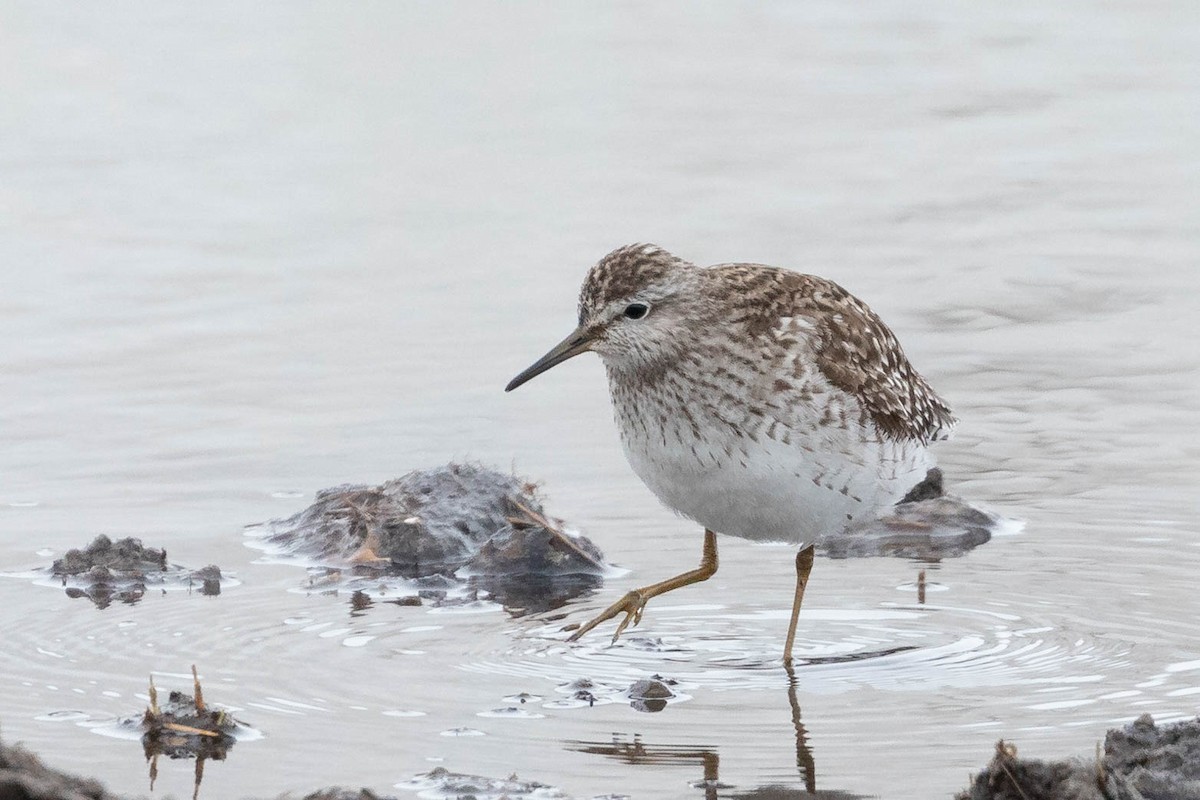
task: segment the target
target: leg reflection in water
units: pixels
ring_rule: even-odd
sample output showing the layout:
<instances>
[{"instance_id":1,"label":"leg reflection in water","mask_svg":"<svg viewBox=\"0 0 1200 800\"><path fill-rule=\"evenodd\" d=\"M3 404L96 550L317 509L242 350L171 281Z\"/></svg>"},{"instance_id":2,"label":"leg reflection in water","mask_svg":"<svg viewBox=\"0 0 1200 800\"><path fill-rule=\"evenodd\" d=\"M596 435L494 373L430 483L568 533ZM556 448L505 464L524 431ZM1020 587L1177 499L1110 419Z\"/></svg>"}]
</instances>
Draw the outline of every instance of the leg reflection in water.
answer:
<instances>
[{"instance_id":1,"label":"leg reflection in water","mask_svg":"<svg viewBox=\"0 0 1200 800\"><path fill-rule=\"evenodd\" d=\"M700 779L692 782L694 787L703 791L705 800L814 800L859 800L862 796L836 790L818 790L814 757L809 744L809 735L801 719L801 710L797 692L797 677L791 664L785 664L787 683L787 695L795 744L795 763L802 786L772 783L741 791L720 781L720 759L717 747L666 744L652 745L645 743L640 734L633 734L631 740L616 733L608 742L571 741L566 744L569 750L606 756L631 765L662 766L667 765L695 765L701 773Z\"/></svg>"},{"instance_id":2,"label":"leg reflection in water","mask_svg":"<svg viewBox=\"0 0 1200 800\"><path fill-rule=\"evenodd\" d=\"M788 697L796 746L796 765L799 772L804 778L806 792L811 795L816 793L815 761L811 750L808 744L808 734L801 719L801 711L797 695L797 680L792 662L789 658L784 664L788 680Z\"/></svg>"}]
</instances>

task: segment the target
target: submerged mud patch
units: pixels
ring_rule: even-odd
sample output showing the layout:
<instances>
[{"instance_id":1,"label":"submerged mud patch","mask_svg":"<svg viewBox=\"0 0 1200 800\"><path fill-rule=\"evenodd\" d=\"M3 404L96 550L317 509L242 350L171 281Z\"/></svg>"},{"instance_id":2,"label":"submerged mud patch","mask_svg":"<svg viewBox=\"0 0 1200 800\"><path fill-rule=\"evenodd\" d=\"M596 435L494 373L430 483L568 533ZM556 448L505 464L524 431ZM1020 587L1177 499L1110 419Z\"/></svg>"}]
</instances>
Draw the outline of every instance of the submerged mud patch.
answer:
<instances>
[{"instance_id":1,"label":"submerged mud patch","mask_svg":"<svg viewBox=\"0 0 1200 800\"><path fill-rule=\"evenodd\" d=\"M996 514L976 508L960 497L945 493L943 472L934 467L900 502L869 519L855 522L839 533L826 537L818 546L823 554L832 558L848 558L874 556L900 557L932 562L964 555L975 548L988 542L1008 521Z\"/></svg>"},{"instance_id":2,"label":"submerged mud patch","mask_svg":"<svg viewBox=\"0 0 1200 800\"><path fill-rule=\"evenodd\" d=\"M595 681L590 678L582 677L558 685L555 690L560 697L544 702L544 708L567 709L626 702L635 710L650 713L662 711L670 704L691 700L692 696L681 691L679 680L656 674L648 678L637 679L628 685L609 681Z\"/></svg>"},{"instance_id":3,"label":"submerged mud patch","mask_svg":"<svg viewBox=\"0 0 1200 800\"><path fill-rule=\"evenodd\" d=\"M566 799L570 796L555 787L532 781L522 781L515 775L502 779L497 779L452 772L439 766L429 772L418 775L409 781L396 784L396 788L418 792L421 798L459 798L470 797L479 800L498 800L524 798L533 798L548 800Z\"/></svg>"}]
</instances>

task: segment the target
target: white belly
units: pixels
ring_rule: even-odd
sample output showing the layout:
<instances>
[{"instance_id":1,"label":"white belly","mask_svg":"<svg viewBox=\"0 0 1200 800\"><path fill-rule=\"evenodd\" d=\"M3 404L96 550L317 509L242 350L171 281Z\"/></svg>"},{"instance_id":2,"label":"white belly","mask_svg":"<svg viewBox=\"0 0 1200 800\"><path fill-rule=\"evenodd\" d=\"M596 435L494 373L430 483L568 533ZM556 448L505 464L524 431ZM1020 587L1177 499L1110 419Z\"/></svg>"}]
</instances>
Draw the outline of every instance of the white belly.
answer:
<instances>
[{"instance_id":1,"label":"white belly","mask_svg":"<svg viewBox=\"0 0 1200 800\"><path fill-rule=\"evenodd\" d=\"M819 434L790 436L788 442L766 436L762 431L748 431L742 437L703 425L698 438L692 427L674 423L671 413L640 414L638 419L623 419L618 408L617 419L626 456L637 475L668 507L716 532L762 541L813 542L840 531L849 523L895 503L924 477L934 460L921 444L868 440L858 428L821 430Z\"/></svg>"}]
</instances>

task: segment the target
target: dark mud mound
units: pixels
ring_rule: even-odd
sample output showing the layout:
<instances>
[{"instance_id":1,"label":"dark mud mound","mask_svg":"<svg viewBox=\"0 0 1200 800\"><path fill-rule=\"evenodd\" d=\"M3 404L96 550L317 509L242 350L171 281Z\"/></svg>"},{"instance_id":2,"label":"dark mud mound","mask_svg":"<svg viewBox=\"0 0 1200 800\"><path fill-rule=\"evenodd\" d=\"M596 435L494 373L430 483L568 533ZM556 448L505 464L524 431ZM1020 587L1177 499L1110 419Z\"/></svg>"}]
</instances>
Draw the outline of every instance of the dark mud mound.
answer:
<instances>
[{"instance_id":1,"label":"dark mud mound","mask_svg":"<svg viewBox=\"0 0 1200 800\"><path fill-rule=\"evenodd\" d=\"M33 754L19 746L8 746L0 741L0 798L7 800L122 800L118 796L108 793L99 782L67 774L47 767Z\"/></svg>"},{"instance_id":2,"label":"dark mud mound","mask_svg":"<svg viewBox=\"0 0 1200 800\"><path fill-rule=\"evenodd\" d=\"M114 541L104 535L98 535L86 548L69 550L50 567L50 574L61 582L67 594L72 597L87 597L98 607L105 608L115 601L131 604L138 602L149 588L172 589L183 588L211 596L220 595L222 579L220 568L212 564L196 571L168 563L166 550L147 547L137 538L125 538Z\"/></svg>"},{"instance_id":3,"label":"dark mud mound","mask_svg":"<svg viewBox=\"0 0 1200 800\"><path fill-rule=\"evenodd\" d=\"M975 779L969 789L958 794L956 800L1200 800L1200 719L1157 727L1148 713L1121 730L1113 729L1107 733L1102 756L1097 759L1074 759L1050 762L1018 758L1015 747L1001 741L992 762Z\"/></svg>"},{"instance_id":4,"label":"dark mud mound","mask_svg":"<svg viewBox=\"0 0 1200 800\"><path fill-rule=\"evenodd\" d=\"M290 518L264 523L265 541L287 551L308 555L327 566L340 567L352 562L382 566L408 579L463 570L476 575L537 574L549 576L601 572L601 552L584 537L569 537L546 518L533 484L477 465L455 465L415 471L378 486L341 486L319 492L313 505Z\"/></svg>"},{"instance_id":5,"label":"dark mud mound","mask_svg":"<svg viewBox=\"0 0 1200 800\"><path fill-rule=\"evenodd\" d=\"M355 790L338 787L330 787L306 795L302 800L395 800L394 796L386 796L378 795L366 788Z\"/></svg>"},{"instance_id":6,"label":"dark mud mound","mask_svg":"<svg viewBox=\"0 0 1200 800\"><path fill-rule=\"evenodd\" d=\"M943 473L935 468L896 505L871 519L856 522L840 533L828 537L818 545L824 555L834 558L881 556L900 557L932 562L945 558L958 557L987 542L1004 521L997 515L975 508L962 499L945 493Z\"/></svg>"},{"instance_id":7,"label":"dark mud mound","mask_svg":"<svg viewBox=\"0 0 1200 800\"><path fill-rule=\"evenodd\" d=\"M586 538L564 532L561 521L547 518L533 483L474 464L453 464L429 470L415 471L378 486L345 485L319 492L312 506L293 516L251 527L247 533L262 540L268 549L292 556L305 556L328 570L351 571L350 577L392 576L421 581L436 576L469 581L512 609L541 610L556 607L598 583L606 568L600 550ZM345 588L371 592L361 581Z\"/></svg>"}]
</instances>

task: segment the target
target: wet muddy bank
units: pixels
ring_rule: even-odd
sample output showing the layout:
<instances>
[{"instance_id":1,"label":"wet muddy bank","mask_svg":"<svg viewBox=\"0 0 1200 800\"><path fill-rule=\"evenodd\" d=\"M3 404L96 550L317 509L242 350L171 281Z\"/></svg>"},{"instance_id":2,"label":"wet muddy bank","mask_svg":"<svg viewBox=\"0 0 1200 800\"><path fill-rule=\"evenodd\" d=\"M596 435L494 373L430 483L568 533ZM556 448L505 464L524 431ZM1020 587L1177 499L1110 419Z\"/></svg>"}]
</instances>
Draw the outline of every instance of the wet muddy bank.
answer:
<instances>
[{"instance_id":1,"label":"wet muddy bank","mask_svg":"<svg viewBox=\"0 0 1200 800\"><path fill-rule=\"evenodd\" d=\"M989 765L975 777L970 788L956 795L956 800L1150 800L1200 800L1200 719L1157 726L1150 715L1146 714L1122 728L1108 730L1102 752L1053 762L1020 757L1014 745L1001 740Z\"/></svg>"},{"instance_id":2,"label":"wet muddy bank","mask_svg":"<svg viewBox=\"0 0 1200 800\"><path fill-rule=\"evenodd\" d=\"M100 781L46 765L39 756L19 744L10 746L0 739L0 798L7 800L135 800L132 796L110 792ZM494 778L458 773L439 767L396 784L410 798L415 791L421 796L450 797L472 797L478 800L492 800L528 798L565 798L569 796L552 787L535 781L524 781L513 775L506 778ZM303 800L397 800L394 793L378 793L366 788L355 789L333 786L315 790L303 796ZM277 796L274 800L295 800L299 795L289 792Z\"/></svg>"},{"instance_id":3,"label":"wet muddy bank","mask_svg":"<svg viewBox=\"0 0 1200 800\"><path fill-rule=\"evenodd\" d=\"M973 780L970 787L954 796L958 800L1200 800L1200 719L1157 726L1148 714L1125 726L1108 731L1101 753L1056 761L1019 758L1015 746L1001 741L991 762ZM0 742L0 797L24 800L125 800L124 796L108 792L99 781L49 767L27 748ZM567 798L571 797L553 786L516 777L494 778L458 773L439 767L394 784L404 796L417 791L418 796L494 798ZM304 795L304 800L391 800L395 795L362 788L326 787ZM614 741L611 749L592 747L592 751L636 762L688 757L687 753L654 754L649 748ZM814 786L805 792L780 788L776 795L769 787L741 797L852 797L841 792L817 791ZM711 797L719 797L715 769L707 786L695 786ZM279 800L297 796L290 793L279 796ZM702 752L694 757L704 761ZM186 697L189 706L195 698Z\"/></svg>"}]
</instances>

